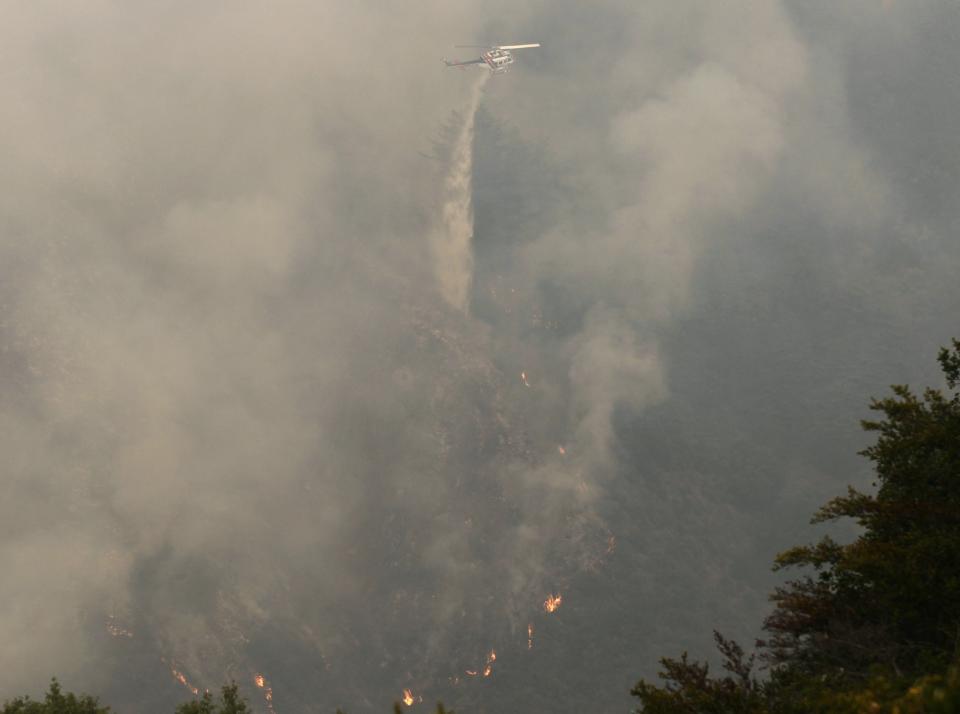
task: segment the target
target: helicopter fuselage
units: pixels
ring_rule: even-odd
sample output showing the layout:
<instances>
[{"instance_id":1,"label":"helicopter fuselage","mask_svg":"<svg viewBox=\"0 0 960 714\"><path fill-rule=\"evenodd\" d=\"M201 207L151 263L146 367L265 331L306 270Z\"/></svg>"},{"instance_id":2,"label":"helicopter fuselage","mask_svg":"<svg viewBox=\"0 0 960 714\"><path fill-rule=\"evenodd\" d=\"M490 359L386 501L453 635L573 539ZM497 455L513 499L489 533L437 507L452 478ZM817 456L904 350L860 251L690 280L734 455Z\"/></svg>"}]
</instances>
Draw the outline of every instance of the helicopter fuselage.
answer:
<instances>
[{"instance_id":1,"label":"helicopter fuselage","mask_svg":"<svg viewBox=\"0 0 960 714\"><path fill-rule=\"evenodd\" d=\"M530 43L526 44L493 46L469 45L456 45L462 48L468 47L482 49L480 58L464 61L455 61L443 60L447 67L457 67L462 69L469 65L480 64L486 64L493 74L501 74L507 72L514 62L514 58L510 50L534 48L540 47L540 43Z\"/></svg>"},{"instance_id":2,"label":"helicopter fuselage","mask_svg":"<svg viewBox=\"0 0 960 714\"><path fill-rule=\"evenodd\" d=\"M515 61L512 55L508 50L498 48L494 48L481 53L481 57L495 75L508 72L511 64Z\"/></svg>"}]
</instances>

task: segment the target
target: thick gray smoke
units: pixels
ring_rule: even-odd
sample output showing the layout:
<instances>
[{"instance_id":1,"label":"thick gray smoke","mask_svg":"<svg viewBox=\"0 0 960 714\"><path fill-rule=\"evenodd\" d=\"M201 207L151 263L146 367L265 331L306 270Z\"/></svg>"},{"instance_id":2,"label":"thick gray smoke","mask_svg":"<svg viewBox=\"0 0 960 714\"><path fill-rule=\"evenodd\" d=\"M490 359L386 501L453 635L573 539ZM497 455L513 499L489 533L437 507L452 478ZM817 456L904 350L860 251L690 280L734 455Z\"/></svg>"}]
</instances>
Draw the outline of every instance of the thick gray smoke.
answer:
<instances>
[{"instance_id":1,"label":"thick gray smoke","mask_svg":"<svg viewBox=\"0 0 960 714\"><path fill-rule=\"evenodd\" d=\"M191 692L235 677L260 710L288 714L319 711L382 712L404 691L466 711L624 711L634 678L653 674L660 655L707 652L713 627L750 642L765 611L769 561L778 549L805 539L810 511L849 482L867 483L857 426L867 399L890 383L930 381L936 347L960 331L958 83L960 18L951 3L650 0L375 3L357 2L38 2L7 6L0 33L0 455L0 698L41 690L51 674L126 711L166 712ZM515 71L492 79L442 67L450 44L542 41L541 49L518 51ZM563 605L547 614L543 601L559 593Z\"/></svg>"}]
</instances>

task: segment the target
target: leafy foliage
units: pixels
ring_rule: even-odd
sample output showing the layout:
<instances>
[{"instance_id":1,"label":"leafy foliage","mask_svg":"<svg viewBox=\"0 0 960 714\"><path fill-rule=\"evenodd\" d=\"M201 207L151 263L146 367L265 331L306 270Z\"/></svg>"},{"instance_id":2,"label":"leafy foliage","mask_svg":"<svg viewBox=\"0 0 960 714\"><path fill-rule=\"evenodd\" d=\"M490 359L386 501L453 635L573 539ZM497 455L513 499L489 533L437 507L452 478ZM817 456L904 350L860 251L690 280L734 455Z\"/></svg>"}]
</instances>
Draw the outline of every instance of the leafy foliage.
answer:
<instances>
[{"instance_id":1,"label":"leafy foliage","mask_svg":"<svg viewBox=\"0 0 960 714\"><path fill-rule=\"evenodd\" d=\"M219 703L215 703L210 692L206 691L201 697L181 705L176 710L176 714L253 714L245 699L238 694L238 687L235 682L222 687Z\"/></svg>"},{"instance_id":2,"label":"leafy foliage","mask_svg":"<svg viewBox=\"0 0 960 714\"><path fill-rule=\"evenodd\" d=\"M842 692L829 696L822 697L822 711L840 714L933 714L952 714L960 710L960 670L952 667L945 675L929 675L921 677L906 688L882 676L874 678L866 688L849 692Z\"/></svg>"},{"instance_id":3,"label":"leafy foliage","mask_svg":"<svg viewBox=\"0 0 960 714\"><path fill-rule=\"evenodd\" d=\"M709 678L709 665L689 661L685 652L679 660L667 658L660 659L664 669L659 676L668 682L665 687L660 688L641 680L630 693L639 698L642 706L641 711L647 714L666 714L674 712L713 714L758 714L765 711L763 688L752 675L754 656L744 659L744 652L738 644L726 639L718 632L713 632L717 646L724 658L723 666L729 674L719 679Z\"/></svg>"},{"instance_id":4,"label":"leafy foliage","mask_svg":"<svg viewBox=\"0 0 960 714\"><path fill-rule=\"evenodd\" d=\"M111 708L100 706L97 698L86 695L76 695L72 693L63 693L59 683L54 677L42 702L31 700L29 696L15 699L4 703L2 714L109 714Z\"/></svg>"},{"instance_id":5,"label":"leafy foliage","mask_svg":"<svg viewBox=\"0 0 960 714\"><path fill-rule=\"evenodd\" d=\"M956 664L960 650L960 393L960 340L937 356L951 394L928 388L920 397L903 385L892 386L893 395L870 404L883 418L862 422L865 430L877 433L876 443L860 453L873 462L877 478L873 495L850 489L818 510L814 524L852 517L864 530L854 542L844 545L827 536L815 544L792 548L776 557L774 569L805 567L807 574L774 590L774 612L763 623L770 640L760 643L772 676L760 685L737 666L744 661L739 647L716 636L730 676L711 680L704 664L664 659L663 688L641 681L632 691L641 701L640 711L655 714L670 712L955 712L960 691Z\"/></svg>"},{"instance_id":6,"label":"leafy foliage","mask_svg":"<svg viewBox=\"0 0 960 714\"><path fill-rule=\"evenodd\" d=\"M438 702L436 712L436 714L456 714L453 710L447 711L443 704ZM398 701L393 704L393 710L394 714L403 714L404 710L402 706ZM336 714L345 714L341 709L337 709Z\"/></svg>"},{"instance_id":7,"label":"leafy foliage","mask_svg":"<svg viewBox=\"0 0 960 714\"><path fill-rule=\"evenodd\" d=\"M893 397L873 401L870 408L883 414L883 420L863 422L864 429L878 433L876 443L861 453L875 463L877 495L866 495L853 489L824 505L813 522L854 518L865 531L855 542L842 546L827 537L816 545L794 548L778 556L775 568L809 566L815 573L777 589L771 598L777 607L764 626L771 635L768 654L772 662L822 675L843 672L847 678L867 679L877 665L899 676L918 675L933 668L942 670L953 657L960 633L960 397L928 388L920 398L904 385L893 386ZM941 351L939 359L949 386L955 389L960 368L960 343L954 342L954 352Z\"/></svg>"}]
</instances>

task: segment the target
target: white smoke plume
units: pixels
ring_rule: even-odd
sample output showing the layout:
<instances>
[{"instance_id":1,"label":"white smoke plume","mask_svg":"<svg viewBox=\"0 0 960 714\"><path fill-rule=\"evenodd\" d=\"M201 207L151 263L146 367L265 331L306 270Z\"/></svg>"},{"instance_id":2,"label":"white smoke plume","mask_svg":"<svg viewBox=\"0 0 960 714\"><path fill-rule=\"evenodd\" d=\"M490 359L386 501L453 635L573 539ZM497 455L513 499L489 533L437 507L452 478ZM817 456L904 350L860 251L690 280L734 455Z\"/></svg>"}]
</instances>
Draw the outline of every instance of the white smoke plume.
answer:
<instances>
[{"instance_id":1,"label":"white smoke plume","mask_svg":"<svg viewBox=\"0 0 960 714\"><path fill-rule=\"evenodd\" d=\"M473 271L473 259L471 243L473 235L472 176L473 166L473 146L475 119L484 87L491 73L483 71L473 84L463 116L463 123L453 147L449 169L444 182L444 198L440 225L432 240L435 273L444 299L453 307L463 312L467 311Z\"/></svg>"}]
</instances>

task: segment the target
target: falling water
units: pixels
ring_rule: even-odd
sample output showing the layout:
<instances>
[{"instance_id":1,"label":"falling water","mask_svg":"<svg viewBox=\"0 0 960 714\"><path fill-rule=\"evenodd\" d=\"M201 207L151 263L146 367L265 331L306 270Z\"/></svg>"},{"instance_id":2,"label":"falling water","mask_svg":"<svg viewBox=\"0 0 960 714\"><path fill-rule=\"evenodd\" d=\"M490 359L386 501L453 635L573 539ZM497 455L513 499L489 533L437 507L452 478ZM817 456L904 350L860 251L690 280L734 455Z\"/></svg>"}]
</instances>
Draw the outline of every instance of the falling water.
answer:
<instances>
[{"instance_id":1,"label":"falling water","mask_svg":"<svg viewBox=\"0 0 960 714\"><path fill-rule=\"evenodd\" d=\"M448 303L466 313L472 278L473 259L471 242L473 235L472 180L474 122L483 88L490 75L484 71L473 84L464 116L464 122L454 144L449 169L444 182L444 199L442 209L442 221L433 239L434 266L442 295Z\"/></svg>"}]
</instances>

